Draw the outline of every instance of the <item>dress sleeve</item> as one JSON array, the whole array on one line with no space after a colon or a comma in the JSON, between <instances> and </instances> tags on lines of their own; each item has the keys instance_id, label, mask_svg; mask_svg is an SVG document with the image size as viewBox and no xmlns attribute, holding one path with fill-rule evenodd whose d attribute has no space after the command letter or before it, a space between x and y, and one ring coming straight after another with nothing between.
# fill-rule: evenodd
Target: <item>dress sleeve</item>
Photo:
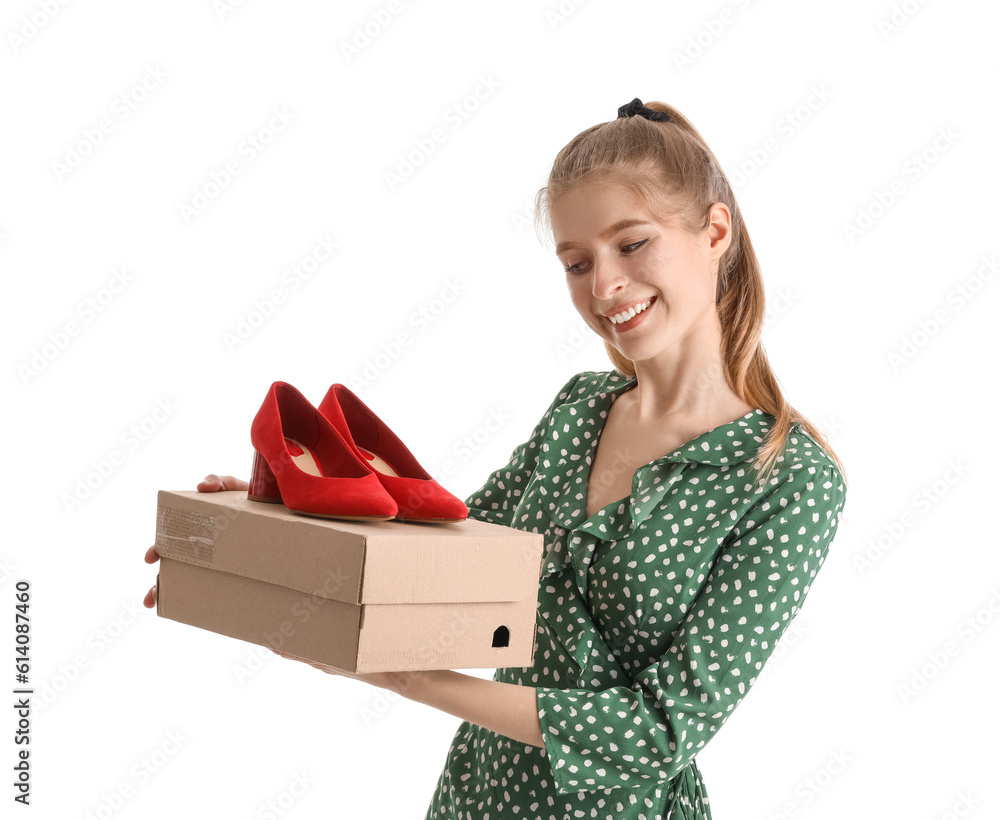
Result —
<instances>
[{"instance_id":1,"label":"dress sleeve","mask_svg":"<svg viewBox=\"0 0 1000 820\"><path fill-rule=\"evenodd\" d=\"M707 580L660 660L637 672L630 686L617 686L599 691L537 687L537 708L554 780L560 794L589 790L644 787L674 778L715 735L750 689L778 641L803 604L812 580L824 561L839 524L846 493L842 475L835 465L807 464L792 470L787 479L759 499L731 532Z\"/></svg>"},{"instance_id":2,"label":"dress sleeve","mask_svg":"<svg viewBox=\"0 0 1000 820\"><path fill-rule=\"evenodd\" d=\"M465 503L469 510L469 517L480 520L509 527L513 526L513 519L520 497L536 467L540 450L553 410L568 399L583 374L579 372L566 382L535 427L529 439L515 447L506 465L492 473L483 485L466 499Z\"/></svg>"}]
</instances>

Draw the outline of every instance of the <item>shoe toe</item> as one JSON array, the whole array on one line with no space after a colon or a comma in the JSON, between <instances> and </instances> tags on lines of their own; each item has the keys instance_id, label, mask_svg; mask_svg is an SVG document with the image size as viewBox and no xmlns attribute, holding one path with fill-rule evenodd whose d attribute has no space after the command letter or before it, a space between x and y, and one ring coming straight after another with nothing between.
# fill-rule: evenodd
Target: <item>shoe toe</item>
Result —
<instances>
[{"instance_id":1,"label":"shoe toe","mask_svg":"<svg viewBox=\"0 0 1000 820\"><path fill-rule=\"evenodd\" d=\"M416 521L453 520L465 520L468 515L468 509L462 501L447 491L435 479L419 479L395 477L380 475L379 478L398 506L396 518Z\"/></svg>"}]
</instances>

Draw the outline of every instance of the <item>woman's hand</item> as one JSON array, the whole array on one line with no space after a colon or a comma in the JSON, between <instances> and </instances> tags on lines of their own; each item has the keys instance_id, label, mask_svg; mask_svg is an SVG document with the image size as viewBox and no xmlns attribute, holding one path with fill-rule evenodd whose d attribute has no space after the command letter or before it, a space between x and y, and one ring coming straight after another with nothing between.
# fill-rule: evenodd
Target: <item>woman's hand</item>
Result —
<instances>
[{"instance_id":1,"label":"woman's hand","mask_svg":"<svg viewBox=\"0 0 1000 820\"><path fill-rule=\"evenodd\" d=\"M213 492L233 490L241 490L245 491L249 489L249 482L230 476L219 476L215 474L209 474L198 484L196 489L200 492Z\"/></svg>"},{"instance_id":2,"label":"woman's hand","mask_svg":"<svg viewBox=\"0 0 1000 820\"><path fill-rule=\"evenodd\" d=\"M157 588L155 583L146 594L143 601L143 605L147 608L152 608L156 606L157 594ZM144 557L145 563L154 563L159 560L159 556L154 546L150 546L146 552Z\"/></svg>"},{"instance_id":3,"label":"woman's hand","mask_svg":"<svg viewBox=\"0 0 1000 820\"><path fill-rule=\"evenodd\" d=\"M215 474L209 474L195 488L200 492L216 492L226 490L248 490L249 482L230 476L219 476ZM152 608L156 606L157 596L157 589L155 583L149 590L143 600L143 605L147 608ZM146 552L144 558L145 562L151 564L159 560L159 554L155 551L155 546L150 546Z\"/></svg>"},{"instance_id":4,"label":"woman's hand","mask_svg":"<svg viewBox=\"0 0 1000 820\"><path fill-rule=\"evenodd\" d=\"M311 661L273 649L281 657L304 662L326 673L348 677L390 690L415 702L420 702L508 737L541 748L544 744L537 704L537 688L484 679L451 670L424 670L359 674Z\"/></svg>"},{"instance_id":5,"label":"woman's hand","mask_svg":"<svg viewBox=\"0 0 1000 820\"><path fill-rule=\"evenodd\" d=\"M326 673L352 678L376 686L399 692L398 686L408 677L414 673L394 673L390 672L374 673L357 673L330 666L276 650L272 650L276 654L288 659L304 662Z\"/></svg>"}]
</instances>

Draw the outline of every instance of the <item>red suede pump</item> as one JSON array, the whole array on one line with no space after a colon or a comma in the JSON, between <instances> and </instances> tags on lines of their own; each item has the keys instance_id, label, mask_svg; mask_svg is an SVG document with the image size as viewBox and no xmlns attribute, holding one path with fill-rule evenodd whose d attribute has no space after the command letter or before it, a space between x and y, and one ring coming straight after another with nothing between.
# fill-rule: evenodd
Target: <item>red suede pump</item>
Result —
<instances>
[{"instance_id":1,"label":"red suede pump","mask_svg":"<svg viewBox=\"0 0 1000 820\"><path fill-rule=\"evenodd\" d=\"M272 384L251 426L251 439L255 453L247 498L257 502L280 503L293 512L316 517L372 521L392 520L398 511L397 505L365 461L360 458L355 449L321 413L293 386L281 381Z\"/></svg>"},{"instance_id":2,"label":"red suede pump","mask_svg":"<svg viewBox=\"0 0 1000 820\"><path fill-rule=\"evenodd\" d=\"M397 520L444 523L465 520L468 516L468 509L462 500L451 494L429 475L395 433L349 389L340 383L330 387L318 409L353 447L359 458L365 459L398 507Z\"/></svg>"}]
</instances>

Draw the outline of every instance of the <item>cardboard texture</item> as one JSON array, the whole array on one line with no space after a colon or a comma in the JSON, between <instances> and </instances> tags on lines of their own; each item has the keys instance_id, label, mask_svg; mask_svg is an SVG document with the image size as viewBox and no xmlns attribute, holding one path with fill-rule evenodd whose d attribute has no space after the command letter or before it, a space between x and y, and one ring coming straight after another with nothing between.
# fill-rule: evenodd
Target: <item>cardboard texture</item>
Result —
<instances>
[{"instance_id":1,"label":"cardboard texture","mask_svg":"<svg viewBox=\"0 0 1000 820\"><path fill-rule=\"evenodd\" d=\"M162 617L347 670L361 672L530 666L534 657L537 596L543 549L543 536L471 519L449 524L426 524L392 521L366 523L317 518L292 513L281 505L248 501L245 492L159 491L155 545L161 558L157 582L157 614Z\"/></svg>"}]
</instances>

